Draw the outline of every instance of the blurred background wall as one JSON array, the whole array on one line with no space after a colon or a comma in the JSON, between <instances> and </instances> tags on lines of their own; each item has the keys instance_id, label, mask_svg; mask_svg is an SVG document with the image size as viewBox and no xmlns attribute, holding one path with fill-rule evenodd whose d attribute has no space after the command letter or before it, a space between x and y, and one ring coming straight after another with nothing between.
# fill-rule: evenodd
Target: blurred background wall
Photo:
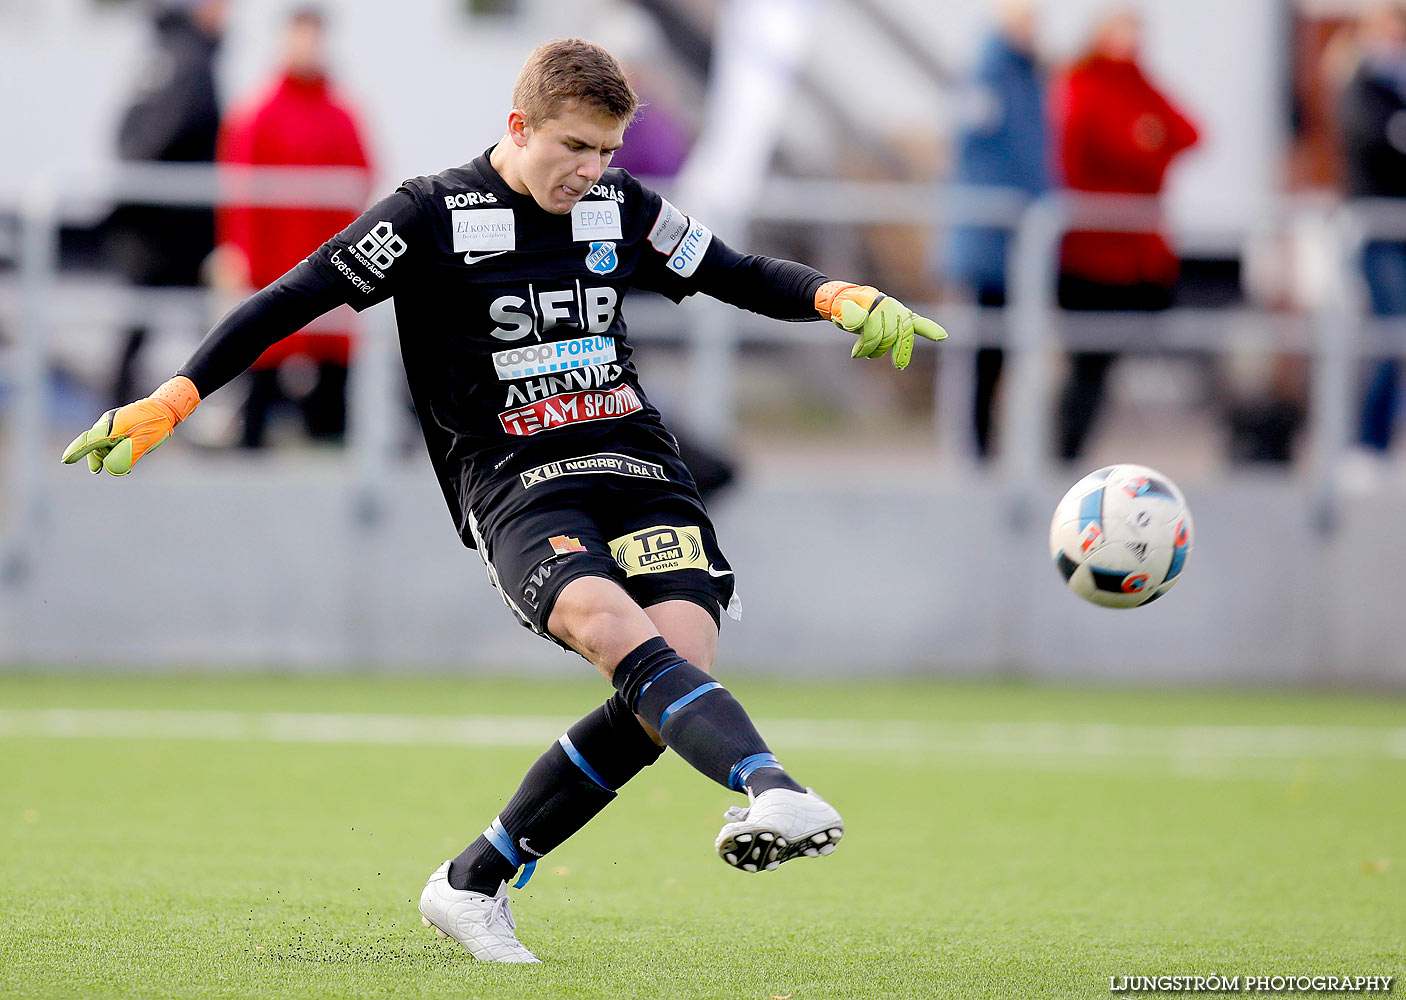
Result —
<instances>
[{"instance_id":1,"label":"blurred background wall","mask_svg":"<svg viewBox=\"0 0 1406 1000\"><path fill-rule=\"evenodd\" d=\"M1346 209L1335 96L1354 66L1352 23L1369 5L1346 0L1141 3L1143 71L1195 124L1200 140L1167 169L1160 223L1182 260L1169 308L1143 314L1069 312L1053 293L1060 235L1076 219L1056 184L1046 211L1005 213L1027 256L1011 259L1009 303L978 302L943 272L942 241L986 202L956 176L958 136L987 109L971 78L999 9L983 0L807 0L548 3L544 0L345 0L326 6L329 68L367 133L377 190L470 159L498 139L520 63L541 40L577 33L604 43L628 63L655 114L668 115L698 155L642 171L735 244L876 283L941 320L953 336L904 373L847 359L845 339L821 324L787 327L693 301L677 309L647 299L626 306L645 384L724 472L714 505L723 545L738 570L746 618L724 629L723 659L756 670L1034 675L1126 680L1406 684L1406 628L1394 606L1406 556L1406 481L1400 447L1364 452L1355 439L1368 354L1401 353L1400 321L1373 315L1358 267L1363 217L1390 225L1391 212ZM103 222L118 199L116 136L124 109L149 66L149 7L135 0L0 1L0 460L0 665L368 667L572 671L582 666L516 627L452 532L403 397L389 309L368 312L352 369L349 445L308 441L285 419L259 451L235 448L243 384L222 390L130 481L93 480L55 462L62 445L105 408L124 327L140 320L152 333L135 373L142 393L172 371L232 297L227 288L132 289L106 264ZM1044 548L1048 511L1081 473L1116 460L1151 464L1177 479L1189 496L1199 535L1185 580L1154 608L1118 613L1084 606L1064 590ZM215 69L225 107L249 99L276 68L287 0L233 0ZM1073 460L1047 453L1069 345L1119 350L1090 439ZM1100 0L1049 0L1034 6L1038 60L1055 80L1113 6ZM1001 344L1009 356L996 401L999 447L983 459L970 433L975 348ZM730 104L727 76L755 87ZM1113 228L1146 226L1146 204ZM280 375L294 398L305 370ZM97 622L116 599L123 614Z\"/></svg>"}]
</instances>

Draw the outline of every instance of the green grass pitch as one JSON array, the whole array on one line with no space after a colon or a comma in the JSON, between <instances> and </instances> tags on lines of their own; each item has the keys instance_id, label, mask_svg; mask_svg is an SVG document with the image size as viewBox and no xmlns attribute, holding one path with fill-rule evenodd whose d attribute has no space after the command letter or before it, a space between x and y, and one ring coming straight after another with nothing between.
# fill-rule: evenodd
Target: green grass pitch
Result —
<instances>
[{"instance_id":1,"label":"green grass pitch","mask_svg":"<svg viewBox=\"0 0 1406 1000\"><path fill-rule=\"evenodd\" d=\"M546 743L609 692L602 682L484 680L455 677L109 676L0 675L0 997L243 997L648 998L1109 997L1112 975L1406 974L1406 707L1401 697L1275 692L1185 692L953 683L731 682L787 766L842 809L849 832L835 855L752 876L729 869L711 853L723 809L738 800L669 756L642 775L587 829L548 858L513 900L521 938L544 962L532 967L483 966L422 928L414 905L427 874L485 827Z\"/></svg>"}]
</instances>

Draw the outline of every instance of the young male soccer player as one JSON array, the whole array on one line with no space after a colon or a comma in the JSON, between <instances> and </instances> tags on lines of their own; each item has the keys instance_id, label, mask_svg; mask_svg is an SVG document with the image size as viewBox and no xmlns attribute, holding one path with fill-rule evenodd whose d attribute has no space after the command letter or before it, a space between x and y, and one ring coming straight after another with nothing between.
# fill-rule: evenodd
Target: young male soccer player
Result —
<instances>
[{"instance_id":1,"label":"young male soccer player","mask_svg":"<svg viewBox=\"0 0 1406 1000\"><path fill-rule=\"evenodd\" d=\"M467 165L408 181L288 273L238 306L214 328L179 372L148 398L108 412L70 445L63 459L124 476L208 395L248 367L267 347L343 302L360 309L394 296L405 367L431 460L463 541L482 555L490 580L523 625L588 659L617 689L609 700L569 728L531 767L513 797L480 837L432 874L419 900L424 922L486 961L536 962L516 937L505 884L578 831L667 746L710 779L748 796L748 806L731 808L714 847L726 863L749 873L832 852L845 827L837 810L785 772L736 699L711 674L722 610L732 610L734 578L676 445L638 383L620 305L628 288L652 289L678 301L697 291L785 321L827 318L859 336L852 355L877 358L892 349L895 366L907 366L916 334L938 341L946 332L873 288L835 281L800 263L739 254L630 175L607 166L639 104L617 62L595 44L575 39L546 43L531 54L517 81L504 137Z\"/></svg>"}]
</instances>

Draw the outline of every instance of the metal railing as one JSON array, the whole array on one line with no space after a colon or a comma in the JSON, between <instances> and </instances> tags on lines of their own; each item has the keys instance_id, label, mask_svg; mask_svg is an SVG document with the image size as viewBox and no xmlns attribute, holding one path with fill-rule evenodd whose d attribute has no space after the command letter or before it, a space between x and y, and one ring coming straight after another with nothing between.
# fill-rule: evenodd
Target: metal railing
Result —
<instances>
[{"instance_id":1,"label":"metal railing","mask_svg":"<svg viewBox=\"0 0 1406 1000\"><path fill-rule=\"evenodd\" d=\"M1047 476L1045 432L1052 409L1052 370L1058 351L1079 347L1088 334L1060 332L1054 290L1060 240L1071 229L1143 231L1160 222L1158 202L1152 198L1052 195L1030 202L1020 192L913 184L782 180L768 182L754 220L841 227L876 223L1009 228L1014 233L1006 343L1008 357L999 471L1007 485L1011 524L1022 535L1031 527L1031 486ZM128 165L104 177L46 178L29 189L21 206L20 263L13 344L3 357L13 383L7 463L0 469L10 514L0 553L0 584L21 588L44 530L45 494L57 469L47 450L45 389L49 335L58 299L57 230L63 220L81 209L66 193L81 190L92 204L128 201L173 205L249 204L275 206L362 208L366 185L359 171L260 167L235 171L189 166ZM1309 216L1317 221L1327 258L1338 261L1339 279L1309 318L1309 342L1282 344L1286 351L1303 350L1313 359L1310 474L1321 529L1331 530L1338 499L1336 461L1347 445L1355 381L1354 362L1365 353L1401 353L1403 344L1367 332L1358 277L1360 250L1367 239L1406 236L1406 207L1397 202L1325 206L1320 200L1267 200L1256 226ZM349 399L350 459L347 469L366 519L373 522L384 503L382 471L394 456L394 315L382 306L367 313ZM734 373L743 341L783 343L818 338L816 330L770 321L715 304L701 303L681 312L693 363L692 418L706 435L727 436L735 423ZM937 374L941 424L950 452L966 424L964 406L953 406L973 344L955 327ZM1211 328L1182 330L1176 344L1215 354L1240 349ZM1127 341L1118 348L1128 353L1165 349L1168 341ZM1258 313L1265 324L1279 322L1271 313Z\"/></svg>"},{"instance_id":2,"label":"metal railing","mask_svg":"<svg viewBox=\"0 0 1406 1000\"><path fill-rule=\"evenodd\" d=\"M49 337L58 284L58 230L65 219L91 213L91 207L123 203L199 207L233 204L260 207L308 207L362 210L367 200L366 172L347 168L235 167L177 164L125 164L108 173L41 178L27 189L20 203L18 308L13 345L0 356L4 369L13 371L8 460L0 479L9 507L8 523L0 537L0 586L23 589L46 526L46 496L53 471L45 431ZM374 385L386 382L393 319L385 311L368 324L363 365L354 379L349 415L358 456L366 449L386 450L384 428L375 425L390 410L390 401L374 398ZM372 496L376 478L369 467L360 469L359 484L363 495Z\"/></svg>"}]
</instances>

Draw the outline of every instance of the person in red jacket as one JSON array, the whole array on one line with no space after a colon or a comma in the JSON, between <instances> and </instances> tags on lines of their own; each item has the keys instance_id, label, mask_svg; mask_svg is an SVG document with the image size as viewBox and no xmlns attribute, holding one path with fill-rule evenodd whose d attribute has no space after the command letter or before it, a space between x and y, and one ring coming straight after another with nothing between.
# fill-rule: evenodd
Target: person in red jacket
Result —
<instances>
[{"instance_id":1,"label":"person in red jacket","mask_svg":"<svg viewBox=\"0 0 1406 1000\"><path fill-rule=\"evenodd\" d=\"M369 192L370 164L357 120L344 99L331 88L325 71L325 18L317 8L303 7L290 14L284 39L283 70L262 93L230 114L221 129L217 160L226 165L351 167L364 171L364 184L357 196L363 201ZM308 436L316 440L341 440L345 434L347 373L353 339L349 330L297 333L264 352L251 369L249 395L243 406L242 446L261 448L271 410L290 398L299 404ZM217 214L216 284L225 290L242 292L267 286L357 217L356 209L256 207L235 204Z\"/></svg>"},{"instance_id":2,"label":"person in red jacket","mask_svg":"<svg viewBox=\"0 0 1406 1000\"><path fill-rule=\"evenodd\" d=\"M1087 53L1069 69L1054 92L1054 129L1065 185L1074 191L1150 195L1161 192L1167 170L1178 154L1197 143L1196 127L1153 86L1137 63L1142 29L1138 14L1122 8L1100 22ZM1180 266L1177 257L1159 232L1075 232L1066 235L1061 250L1059 304L1069 310L1157 310L1168 306ZM1079 455L1101 401L1106 377L1115 356L1112 352L1077 352L1072 355L1069 375L1062 394L1057 443L1059 457L1069 461Z\"/></svg>"}]
</instances>

